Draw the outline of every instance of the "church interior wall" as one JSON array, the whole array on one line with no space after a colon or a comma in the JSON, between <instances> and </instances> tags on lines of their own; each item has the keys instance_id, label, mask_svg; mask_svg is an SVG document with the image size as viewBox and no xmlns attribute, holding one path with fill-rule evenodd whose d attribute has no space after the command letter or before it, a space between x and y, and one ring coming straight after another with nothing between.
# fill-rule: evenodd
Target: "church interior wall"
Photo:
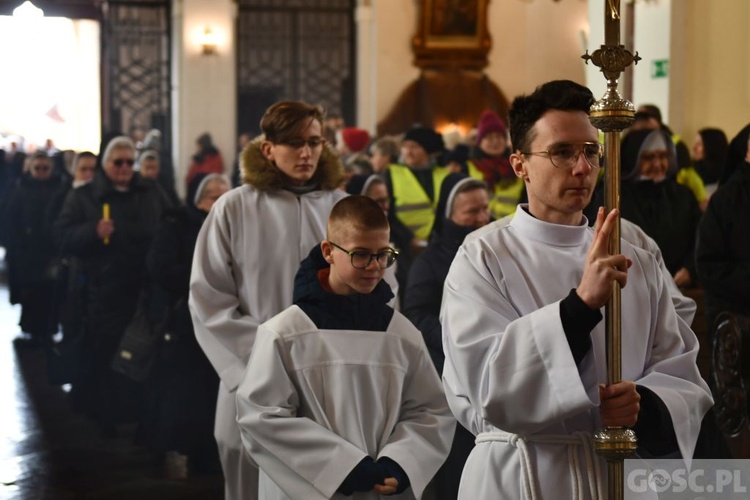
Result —
<instances>
[{"instance_id":1,"label":"church interior wall","mask_svg":"<svg viewBox=\"0 0 750 500\"><path fill-rule=\"evenodd\" d=\"M658 0L657 2L637 2L634 47L644 59L633 71L633 101L635 105L650 102L660 106L668 123L690 143L697 130L708 125L722 128L731 137L750 121L746 110L750 108L750 41L747 28L750 23L750 3L745 0L723 0L719 2L707 0ZM584 65L580 57L587 48L592 53L603 41L603 2L559 1L536 0L532 2L491 0L489 4L488 23L493 43L486 72L510 99L550 79L567 78L590 86L598 98L604 93L605 79L596 67ZM371 52L373 60L358 63L376 65L374 90L376 122L386 116L401 92L420 72L412 65L411 38L416 27L417 3L400 0L372 0L376 46ZM651 71L652 60L669 60L669 73L666 78L653 78Z\"/></svg>"},{"instance_id":2,"label":"church interior wall","mask_svg":"<svg viewBox=\"0 0 750 500\"><path fill-rule=\"evenodd\" d=\"M236 132L236 56L234 38L236 6L232 0L213 0L209 3L202 0L181 0L173 3L173 34L177 48L173 62L173 115L174 131L173 148L178 192L184 193L184 178L195 150L195 139L204 132L209 132L224 159L225 171L229 174L235 154ZM208 25L215 35L216 53L208 56L202 53L201 36Z\"/></svg>"},{"instance_id":3,"label":"church interior wall","mask_svg":"<svg viewBox=\"0 0 750 500\"><path fill-rule=\"evenodd\" d=\"M668 123L689 142L700 127L713 126L723 128L730 137L749 121L746 110L750 108L750 42L746 27L750 24L750 3L745 0L679 0L636 4L636 48L645 59L635 70L633 103L654 102L662 106ZM510 99L550 79L567 78L590 86L598 98L604 93L605 80L596 67L585 65L580 57L586 49L593 52L603 41L603 2L536 0L532 2L490 0L487 23L494 42L485 71ZM176 165L183 171L189 163L195 138L205 130L212 133L227 162L233 158L236 132L235 48L232 41L237 9L231 0L215 0L209 3L199 0L176 0L174 4L177 17L173 35L182 37L176 56L174 77L175 147ZM405 87L419 76L419 69L414 66L411 42L417 24L418 2L402 0L359 0L357 4L358 86L357 113L359 125L374 131L375 124L386 116ZM202 56L196 39L202 28L209 22L223 39L215 56ZM651 81L649 64L656 57L670 59L669 78Z\"/></svg>"},{"instance_id":4,"label":"church interior wall","mask_svg":"<svg viewBox=\"0 0 750 500\"><path fill-rule=\"evenodd\" d=\"M704 127L718 127L724 130L730 139L750 122L750 31L750 3L745 0L723 0L719 2L708 0L680 0L685 19L684 25L686 33L672 45L682 53L685 62L679 83L683 88L681 93L674 93L673 109L679 109L683 115L673 121L690 144L698 130Z\"/></svg>"}]
</instances>

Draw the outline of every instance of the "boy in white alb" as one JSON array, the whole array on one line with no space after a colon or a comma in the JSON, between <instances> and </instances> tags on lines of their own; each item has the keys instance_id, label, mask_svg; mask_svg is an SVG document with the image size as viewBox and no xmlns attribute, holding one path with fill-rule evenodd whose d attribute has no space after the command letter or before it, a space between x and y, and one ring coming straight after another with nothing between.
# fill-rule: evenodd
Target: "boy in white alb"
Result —
<instances>
[{"instance_id":1,"label":"boy in white alb","mask_svg":"<svg viewBox=\"0 0 750 500\"><path fill-rule=\"evenodd\" d=\"M402 315L386 305L393 293L382 279L385 269L394 263L397 254L389 245L388 220L376 202L364 196L351 196L336 203L328 221L327 239L311 251L295 278L294 305L260 326L248 367L237 393L238 422L246 449L261 469L260 499L329 499L353 495L355 499L374 499L386 494L396 498L420 498L425 487L447 456L455 425L420 332Z\"/></svg>"}]
</instances>

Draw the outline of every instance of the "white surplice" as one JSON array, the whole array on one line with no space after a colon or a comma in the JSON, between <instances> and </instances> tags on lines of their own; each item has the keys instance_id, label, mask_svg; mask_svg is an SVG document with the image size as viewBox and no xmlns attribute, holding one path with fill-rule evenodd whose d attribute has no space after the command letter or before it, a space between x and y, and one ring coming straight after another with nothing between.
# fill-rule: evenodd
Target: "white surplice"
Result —
<instances>
[{"instance_id":1,"label":"white surplice","mask_svg":"<svg viewBox=\"0 0 750 500\"><path fill-rule=\"evenodd\" d=\"M260 498L266 500L349 498L335 492L352 469L365 457L388 457L400 465L409 477L412 487L401 494L382 498L407 499L420 498L425 487L447 457L456 424L444 397L441 385L419 331L401 313L395 312L386 331L320 330L299 307L293 306L260 326L245 376L237 391L238 421L246 447L261 469ZM381 498L375 491L353 494L355 500Z\"/></svg>"},{"instance_id":2,"label":"white surplice","mask_svg":"<svg viewBox=\"0 0 750 500\"><path fill-rule=\"evenodd\" d=\"M664 277L671 298L677 313L688 325L692 325L697 310L697 306L694 300L684 295L680 289L675 283L663 260L661 251L655 241L650 237L637 225L621 217L620 222L620 238L635 246L646 250L654 256ZM465 241L467 242L494 231L501 227L508 225L512 219L512 214L491 223L469 234Z\"/></svg>"},{"instance_id":3,"label":"white surplice","mask_svg":"<svg viewBox=\"0 0 750 500\"><path fill-rule=\"evenodd\" d=\"M534 219L522 204L511 221L467 240L458 252L446 280L441 315L446 361L442 380L451 409L461 423L478 436L478 443L466 464L461 481L460 498L525 498L533 489L544 499L575 498L606 498L606 463L588 453L590 434L602 426L599 410L599 385L606 382L605 321L601 321L591 333L592 348L577 367L571 352L560 320L560 303L581 281L586 256L595 234L583 221L581 226L561 226ZM623 240L621 252L633 261L622 296L622 378L651 389L669 409L682 457L692 457L702 418L713 402L707 386L700 376L696 364L699 343L687 324L676 314L664 276L652 254ZM604 481L595 489L597 468ZM559 439L565 444L550 444Z\"/></svg>"},{"instance_id":4,"label":"white surplice","mask_svg":"<svg viewBox=\"0 0 750 500\"><path fill-rule=\"evenodd\" d=\"M241 380L254 343L258 326L291 305L295 278L301 262L315 245L324 240L328 217L334 204L348 194L343 192L319 190L299 195L286 190L258 191L247 184L222 195L212 208L199 234L194 255L190 284L190 306L196 338L221 379L217 404L215 433L226 481L228 498L255 498L257 487L257 471L252 470L245 454L236 422L235 391Z\"/></svg>"}]
</instances>

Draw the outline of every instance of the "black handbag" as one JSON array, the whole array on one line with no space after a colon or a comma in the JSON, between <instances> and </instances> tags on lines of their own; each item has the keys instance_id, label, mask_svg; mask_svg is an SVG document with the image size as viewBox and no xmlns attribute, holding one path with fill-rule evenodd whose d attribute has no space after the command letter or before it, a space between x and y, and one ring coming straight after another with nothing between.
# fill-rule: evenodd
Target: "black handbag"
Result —
<instances>
[{"instance_id":1,"label":"black handbag","mask_svg":"<svg viewBox=\"0 0 750 500\"><path fill-rule=\"evenodd\" d=\"M157 357L162 338L161 325L152 322L149 316L149 304L148 300L149 294L144 292L140 296L135 313L125 330L111 363L112 369L132 380L140 383L147 379Z\"/></svg>"}]
</instances>

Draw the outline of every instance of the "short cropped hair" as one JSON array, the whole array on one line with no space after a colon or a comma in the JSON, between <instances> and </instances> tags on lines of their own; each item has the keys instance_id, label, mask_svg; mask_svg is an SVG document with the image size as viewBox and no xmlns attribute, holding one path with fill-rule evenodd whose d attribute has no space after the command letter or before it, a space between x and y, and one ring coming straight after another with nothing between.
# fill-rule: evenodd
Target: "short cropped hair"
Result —
<instances>
[{"instance_id":1,"label":"short cropped hair","mask_svg":"<svg viewBox=\"0 0 750 500\"><path fill-rule=\"evenodd\" d=\"M88 158L93 158L95 161L98 157L93 153L89 151L84 151L77 153L74 157L70 167L69 168L69 173L73 174L79 163L81 159Z\"/></svg>"},{"instance_id":2,"label":"short cropped hair","mask_svg":"<svg viewBox=\"0 0 750 500\"><path fill-rule=\"evenodd\" d=\"M135 144L131 138L127 136L117 136L110 140L106 147L102 156L102 164L105 165L109 160L115 150L120 149L130 149L135 155L136 149Z\"/></svg>"},{"instance_id":3,"label":"short cropped hair","mask_svg":"<svg viewBox=\"0 0 750 500\"><path fill-rule=\"evenodd\" d=\"M381 207L373 200L367 196L359 195L351 195L341 200L335 204L329 216L327 227L327 236L330 240L334 234L338 237L341 233L351 234L374 230L389 230L389 224L386 215Z\"/></svg>"},{"instance_id":4,"label":"short cropped hair","mask_svg":"<svg viewBox=\"0 0 750 500\"><path fill-rule=\"evenodd\" d=\"M96 156L93 152L89 151L83 151L76 154L73 161L73 165L76 166L81 159L87 158L91 158L95 160L96 160Z\"/></svg>"},{"instance_id":5,"label":"short cropped hair","mask_svg":"<svg viewBox=\"0 0 750 500\"><path fill-rule=\"evenodd\" d=\"M595 99L592 93L588 88L569 80L556 80L544 84L536 88L532 94L520 96L514 99L509 113L511 141L515 150L520 152L528 151L535 136L534 125L548 110L573 111L582 111L588 113L590 108L594 104Z\"/></svg>"},{"instance_id":6,"label":"short cropped hair","mask_svg":"<svg viewBox=\"0 0 750 500\"><path fill-rule=\"evenodd\" d=\"M274 104L267 109L260 122L261 129L266 139L274 143L281 143L300 137L312 120L317 120L322 125L324 118L324 113L321 107L313 105L300 101L281 101Z\"/></svg>"},{"instance_id":7,"label":"short cropped hair","mask_svg":"<svg viewBox=\"0 0 750 500\"><path fill-rule=\"evenodd\" d=\"M660 125L663 124L663 119L661 111L659 107L654 104L644 104L639 106L639 110L644 113L658 121Z\"/></svg>"}]
</instances>

